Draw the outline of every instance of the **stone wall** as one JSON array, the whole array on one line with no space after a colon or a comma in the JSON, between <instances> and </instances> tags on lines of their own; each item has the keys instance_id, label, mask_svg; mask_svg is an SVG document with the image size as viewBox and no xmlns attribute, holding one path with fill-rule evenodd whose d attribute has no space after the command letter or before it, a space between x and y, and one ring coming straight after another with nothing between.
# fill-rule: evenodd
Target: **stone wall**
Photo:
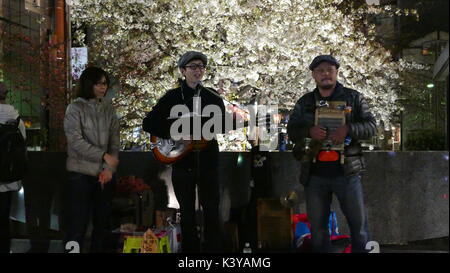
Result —
<instances>
[{"instance_id":1,"label":"stone wall","mask_svg":"<svg viewBox=\"0 0 450 273\"><path fill-rule=\"evenodd\" d=\"M367 171L363 178L364 197L368 213L370 229L373 239L382 244L401 244L412 241L448 236L449 230L448 175L449 177L448 151L436 152L365 152ZM29 152L30 168L24 183L26 202L26 219L24 211L24 194L16 194L12 214L18 220L33 225L38 217L41 224L50 216L52 229L59 229L59 223L63 222L61 204L64 199L64 183L67 174L65 170L65 153L49 152ZM224 222L228 220L232 209L245 207L249 203L251 189L250 184L250 153L237 153L225 152L220 154L221 216ZM294 209L294 213L305 213L305 207L303 187L298 183L299 165L290 152L274 152L269 154L271 177L268 192L268 197L279 198L291 190L296 190L300 198L300 202ZM120 157L121 162L118 171L118 176L133 175L149 178L160 177L166 181L170 207L177 207L170 180L171 168L157 163L149 152L121 152ZM334 198L332 208L337 214L341 233L349 234L345 219L339 208L338 202Z\"/></svg>"}]
</instances>

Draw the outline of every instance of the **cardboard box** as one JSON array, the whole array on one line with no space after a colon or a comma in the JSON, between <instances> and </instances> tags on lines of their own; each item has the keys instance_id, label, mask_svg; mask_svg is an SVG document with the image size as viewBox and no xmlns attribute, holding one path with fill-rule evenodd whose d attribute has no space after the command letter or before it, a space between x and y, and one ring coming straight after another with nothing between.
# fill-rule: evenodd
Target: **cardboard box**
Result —
<instances>
[{"instance_id":1,"label":"cardboard box","mask_svg":"<svg viewBox=\"0 0 450 273\"><path fill-rule=\"evenodd\" d=\"M287 208L280 203L280 199L274 198L263 199L258 199L257 204L257 228L258 240L257 245L258 251L264 251L287 252L291 250L293 246L292 215L292 208Z\"/></svg>"}]
</instances>

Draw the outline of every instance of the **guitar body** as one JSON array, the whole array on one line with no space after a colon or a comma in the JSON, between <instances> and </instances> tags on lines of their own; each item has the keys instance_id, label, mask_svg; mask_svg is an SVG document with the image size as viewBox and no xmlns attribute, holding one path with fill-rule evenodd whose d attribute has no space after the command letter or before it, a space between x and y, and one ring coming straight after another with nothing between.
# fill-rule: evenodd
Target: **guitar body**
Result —
<instances>
[{"instance_id":1,"label":"guitar body","mask_svg":"<svg viewBox=\"0 0 450 273\"><path fill-rule=\"evenodd\" d=\"M209 145L209 141L203 139L186 142L181 140L177 141L170 139L166 139L160 138L156 136L151 136L150 139L152 152L156 160L162 163L167 165L172 164L180 160L191 152L196 151L204 150Z\"/></svg>"}]
</instances>

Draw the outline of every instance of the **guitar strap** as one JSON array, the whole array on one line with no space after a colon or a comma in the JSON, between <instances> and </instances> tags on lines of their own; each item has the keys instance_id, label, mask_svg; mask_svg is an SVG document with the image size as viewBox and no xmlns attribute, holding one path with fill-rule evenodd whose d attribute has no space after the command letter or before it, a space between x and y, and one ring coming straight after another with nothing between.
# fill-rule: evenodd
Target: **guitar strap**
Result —
<instances>
[{"instance_id":1,"label":"guitar strap","mask_svg":"<svg viewBox=\"0 0 450 273\"><path fill-rule=\"evenodd\" d=\"M185 103L185 106L187 102L195 97L199 97L200 95L201 90L203 86L199 83L196 88L195 91L197 91L197 94L193 94L195 95L191 98L187 100L185 100L183 84L185 82L180 78L178 78L178 81L180 86L181 96L184 105Z\"/></svg>"}]
</instances>

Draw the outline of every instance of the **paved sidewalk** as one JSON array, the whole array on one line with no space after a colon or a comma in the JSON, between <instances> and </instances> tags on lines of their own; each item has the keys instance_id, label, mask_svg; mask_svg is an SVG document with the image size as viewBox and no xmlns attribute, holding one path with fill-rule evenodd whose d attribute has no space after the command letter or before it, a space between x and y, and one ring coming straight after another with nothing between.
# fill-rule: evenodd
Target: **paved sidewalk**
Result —
<instances>
[{"instance_id":1,"label":"paved sidewalk","mask_svg":"<svg viewBox=\"0 0 450 273\"><path fill-rule=\"evenodd\" d=\"M13 239L11 243L11 249L12 253L27 253L30 249L30 243L28 239ZM50 246L48 252L49 253L63 253L63 248L62 241L60 240L51 240L50 242Z\"/></svg>"},{"instance_id":2,"label":"paved sidewalk","mask_svg":"<svg viewBox=\"0 0 450 273\"><path fill-rule=\"evenodd\" d=\"M426 246L380 246L380 252L383 253L449 253L449 250L441 249L443 248L437 249L432 249L432 247ZM12 253L27 253L30 249L30 244L28 239L13 239L12 242L12 248L11 246ZM48 253L63 253L64 249L61 240L51 240L49 249Z\"/></svg>"}]
</instances>

